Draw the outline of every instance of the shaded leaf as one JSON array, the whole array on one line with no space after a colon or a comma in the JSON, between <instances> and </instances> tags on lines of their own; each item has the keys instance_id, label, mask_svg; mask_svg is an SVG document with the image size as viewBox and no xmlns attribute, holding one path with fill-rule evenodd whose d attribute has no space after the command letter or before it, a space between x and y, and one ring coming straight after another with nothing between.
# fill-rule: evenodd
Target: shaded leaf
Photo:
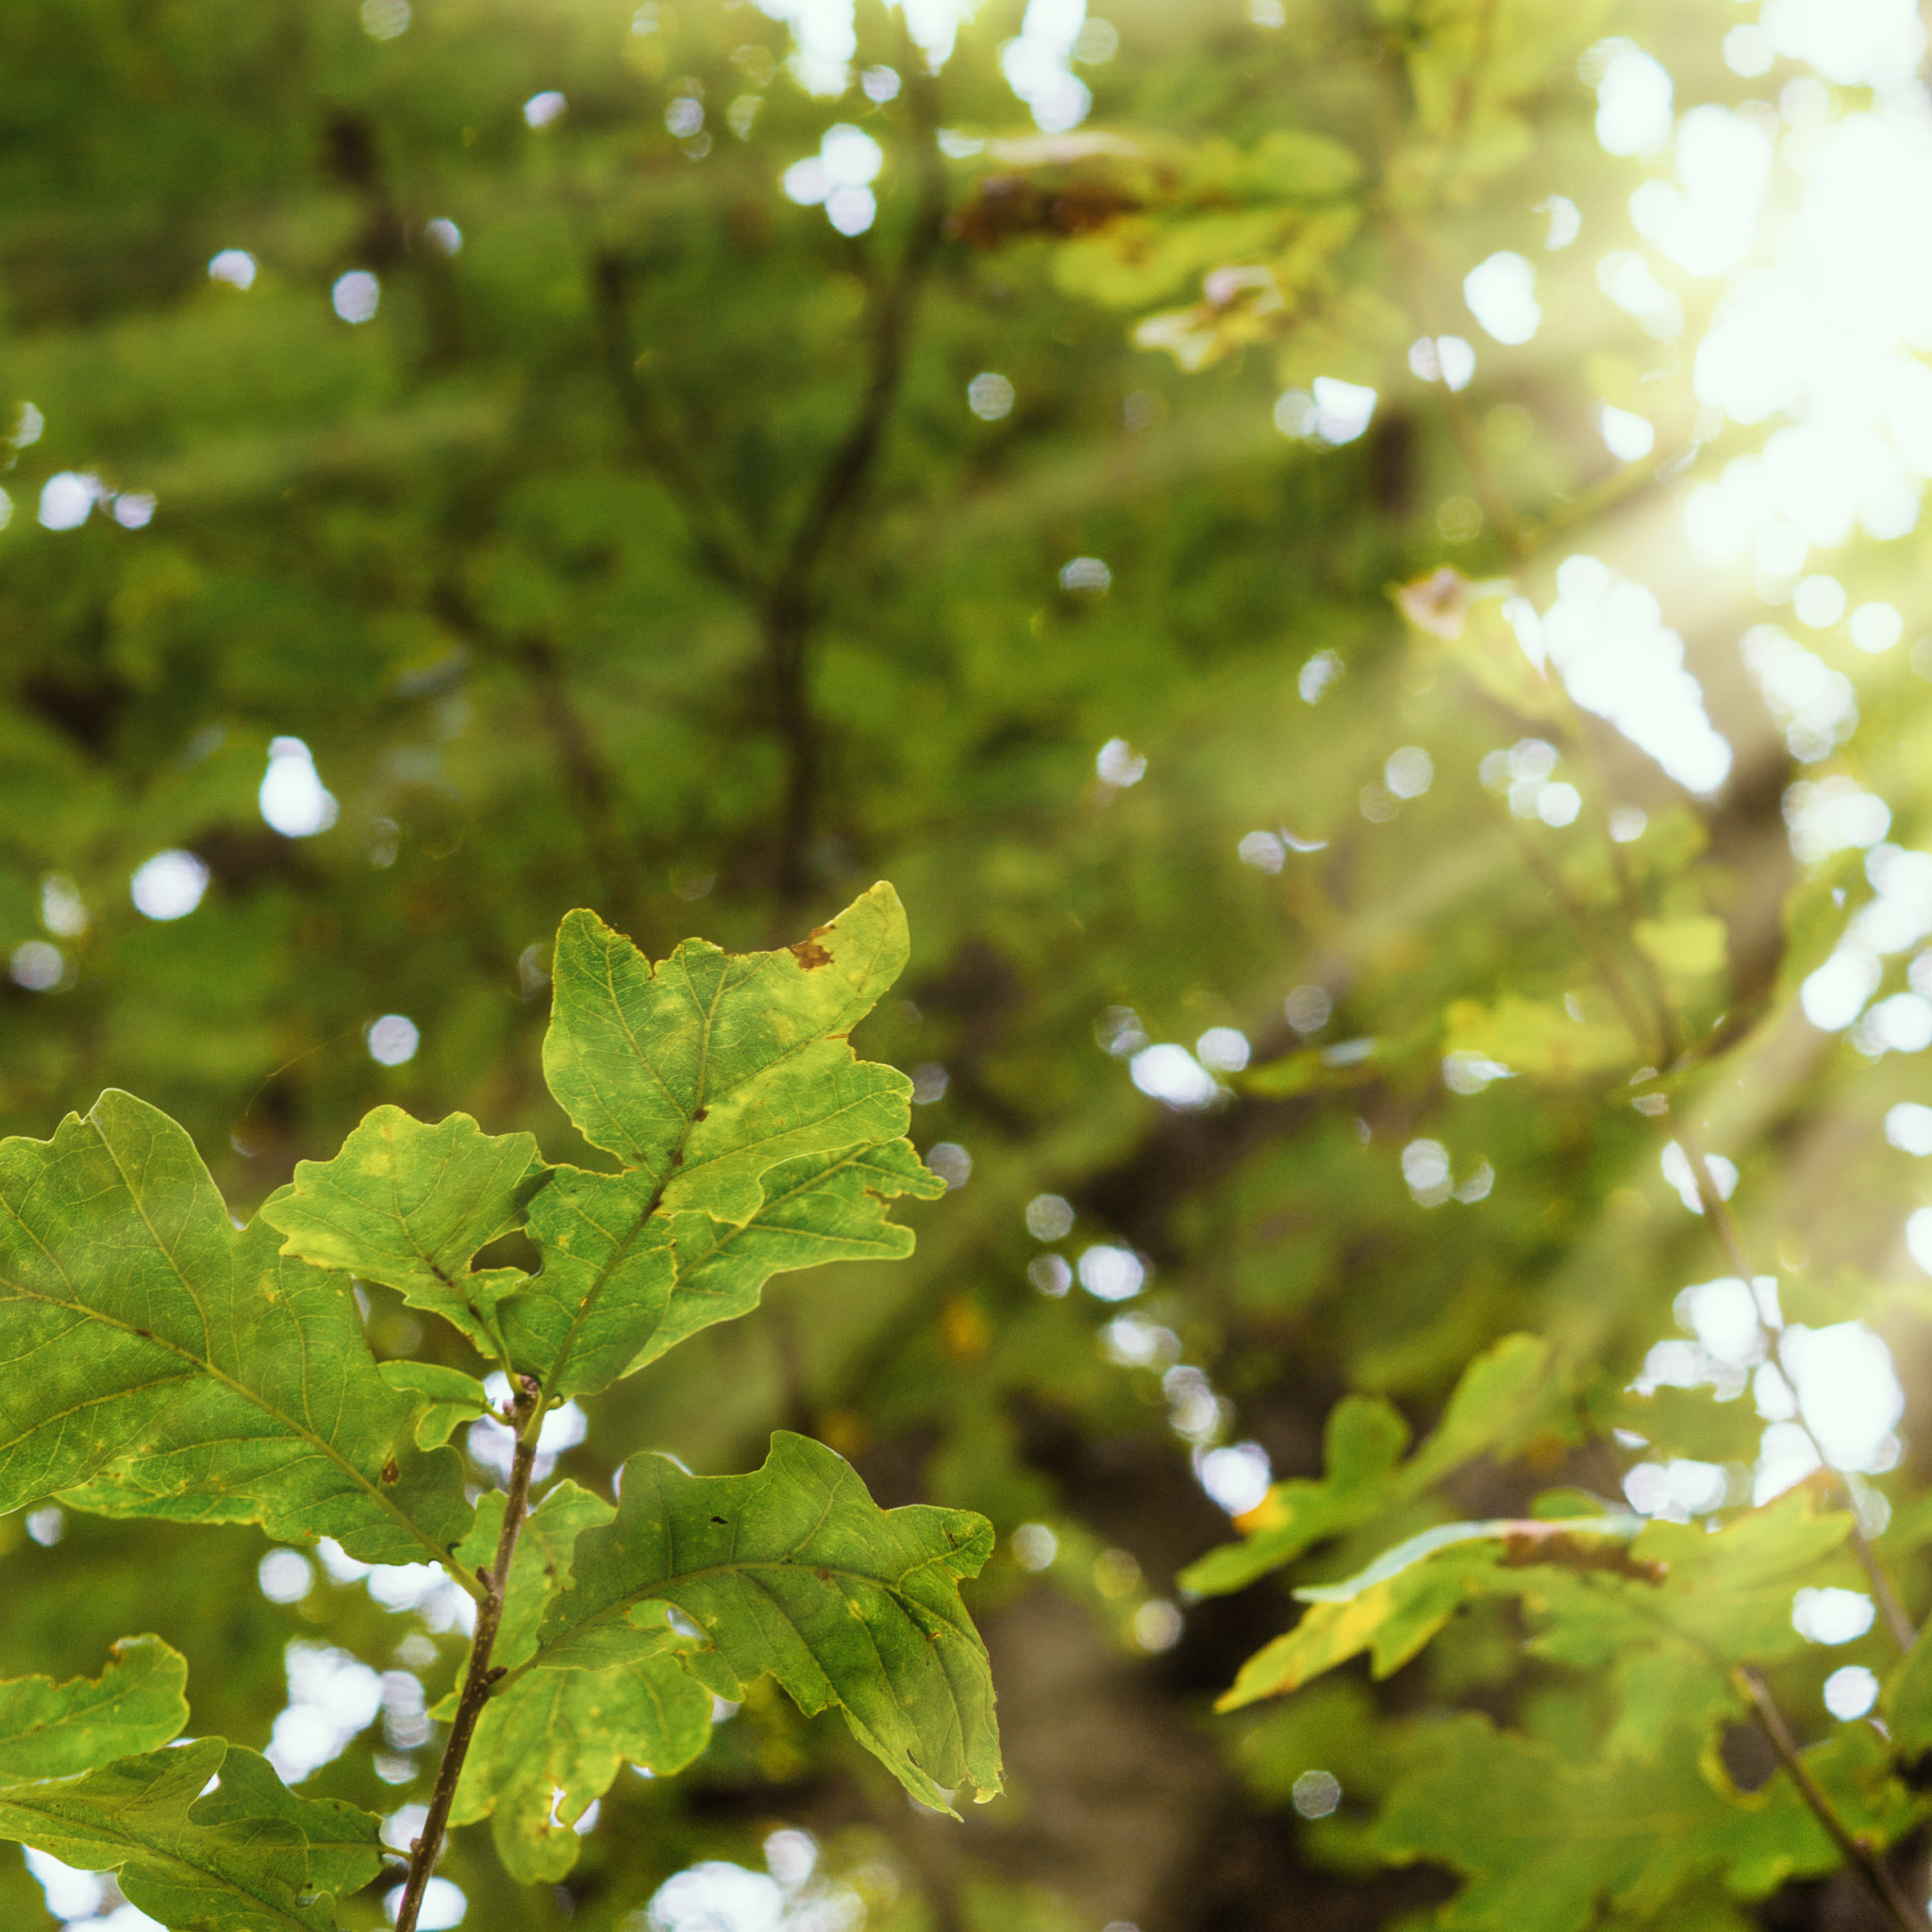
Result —
<instances>
[{"instance_id":1,"label":"shaded leaf","mask_svg":"<svg viewBox=\"0 0 1932 1932\"><path fill-rule=\"evenodd\" d=\"M188 1722L185 1658L156 1636L125 1638L113 1646L112 1659L97 1680L76 1679L60 1685L40 1675L0 1683L0 1784L75 1775L127 1755L154 1750L176 1737Z\"/></svg>"},{"instance_id":2,"label":"shaded leaf","mask_svg":"<svg viewBox=\"0 0 1932 1932\"><path fill-rule=\"evenodd\" d=\"M378 1376L346 1281L278 1253L279 1235L261 1221L239 1231L186 1133L155 1108L110 1089L85 1119L69 1115L49 1142L16 1139L0 1143L0 1510L56 1490L85 1509L202 1522L255 1522L289 1541L331 1535L363 1560L400 1561L441 1557L467 1525L460 1460L446 1449L425 1456L396 1441L411 1407Z\"/></svg>"},{"instance_id":3,"label":"shaded leaf","mask_svg":"<svg viewBox=\"0 0 1932 1932\"><path fill-rule=\"evenodd\" d=\"M1451 1932L1575 1932L1598 1923L1602 1905L1645 1917L1701 1879L1716 1878L1738 1896L1761 1898L1790 1877L1819 1874L1836 1867L1839 1854L1785 1774L1751 1798L1740 1798L1711 1764L1702 1724L1681 1723L1655 1758L1610 1757L1579 1767L1546 1746L1494 1728L1485 1717L1463 1715L1407 1730L1402 1748L1405 1774L1391 1793L1374 1835L1386 1857L1397 1861L1428 1858L1464 1874L1467 1883L1439 1920ZM1805 1757L1852 1828L1883 1842L1909 1824L1913 1809L1896 1786L1885 1783L1884 1745L1867 1727L1847 1727Z\"/></svg>"},{"instance_id":4,"label":"shaded leaf","mask_svg":"<svg viewBox=\"0 0 1932 1932\"><path fill-rule=\"evenodd\" d=\"M714 1650L691 1660L711 1685L733 1696L768 1671L808 1715L837 1705L857 1738L923 1803L948 1810L953 1789L970 1783L982 1797L999 1791L1001 1773L988 1657L958 1597L958 1580L976 1574L992 1550L991 1525L968 1512L920 1506L882 1511L843 1458L811 1440L780 1432L762 1469L746 1476L693 1477L664 1457L641 1455L626 1464L618 1515L609 1526L587 1531L575 1547L575 1583L547 1612L534 1672L603 1667L645 1644L659 1647L667 1602L702 1631Z\"/></svg>"},{"instance_id":5,"label":"shaded leaf","mask_svg":"<svg viewBox=\"0 0 1932 1932\"><path fill-rule=\"evenodd\" d=\"M357 1889L379 1870L378 1820L343 1805L302 1800L288 1791L259 1756L205 1738L183 1747L119 1759L80 1778L0 1788L0 1835L31 1845L82 1870L113 1871L127 1900L177 1932L329 1932L335 1923L327 1893ZM221 1786L203 1798L203 1787L219 1772Z\"/></svg>"}]
</instances>

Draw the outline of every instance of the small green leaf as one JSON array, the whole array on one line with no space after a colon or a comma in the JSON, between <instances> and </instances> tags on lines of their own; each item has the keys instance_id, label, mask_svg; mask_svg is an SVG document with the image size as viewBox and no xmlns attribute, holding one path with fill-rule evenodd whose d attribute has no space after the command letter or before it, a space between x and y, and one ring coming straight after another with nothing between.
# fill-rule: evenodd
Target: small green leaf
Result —
<instances>
[{"instance_id":1,"label":"small green leaf","mask_svg":"<svg viewBox=\"0 0 1932 1932\"><path fill-rule=\"evenodd\" d=\"M660 1327L673 1290L675 1268L669 1217L656 1211L657 1188L643 1174L603 1174L563 1166L533 1206L528 1232L543 1257L544 1267L503 1310L504 1332L514 1360L540 1373L550 1394L574 1395L600 1389L632 1371Z\"/></svg>"},{"instance_id":2,"label":"small green leaf","mask_svg":"<svg viewBox=\"0 0 1932 1932\"><path fill-rule=\"evenodd\" d=\"M416 1407L409 1432L418 1448L430 1449L445 1444L458 1428L491 1412L491 1405L484 1384L464 1372L436 1364L393 1359L378 1365L378 1374L390 1388L415 1399Z\"/></svg>"},{"instance_id":3,"label":"small green leaf","mask_svg":"<svg viewBox=\"0 0 1932 1932\"><path fill-rule=\"evenodd\" d=\"M530 1133L486 1137L473 1118L458 1112L433 1125L417 1121L401 1108L387 1104L369 1112L331 1161L297 1163L292 1183L263 1204L261 1217L285 1235L284 1253L398 1290L409 1305L441 1315L487 1355L500 1354L492 1319L494 1305L525 1279L520 1270L469 1271L476 1251L521 1224L545 1172Z\"/></svg>"},{"instance_id":4,"label":"small green leaf","mask_svg":"<svg viewBox=\"0 0 1932 1932\"><path fill-rule=\"evenodd\" d=\"M344 1805L303 1800L287 1791L263 1758L209 1737L180 1747L119 1759L82 1777L0 1788L0 1835L35 1847L80 1870L113 1871L127 1900L175 1932L333 1932L329 1894L357 1890L379 1870L378 1820ZM219 1772L222 1784L204 1798L203 1788Z\"/></svg>"},{"instance_id":5,"label":"small green leaf","mask_svg":"<svg viewBox=\"0 0 1932 1932\"><path fill-rule=\"evenodd\" d=\"M50 1141L0 1141L0 1357L14 1366L0 1381L0 1511L54 1491L86 1510L207 1523L254 1522L291 1541L330 1535L365 1561L439 1559L468 1525L461 1460L448 1449L421 1454L400 1438L411 1406L377 1375L346 1280L278 1253L279 1234L260 1220L239 1231L186 1133L158 1109L110 1089L85 1119L69 1115Z\"/></svg>"},{"instance_id":6,"label":"small green leaf","mask_svg":"<svg viewBox=\"0 0 1932 1932\"><path fill-rule=\"evenodd\" d=\"M707 1746L711 1730L709 1692L679 1664L675 1652L693 1643L660 1625L658 1646L641 1630L628 1631L625 1659L602 1669L529 1671L514 1676L492 1696L481 1714L452 1809L453 1824L491 1819L493 1840L508 1870L523 1883L558 1882L572 1869L580 1842L572 1827L591 1801L605 1793L626 1759L664 1775L681 1769ZM548 1606L570 1582L575 1541L584 1531L609 1523L615 1511L600 1498L566 1480L552 1489L527 1521L516 1550L493 1660L514 1673L536 1650L538 1626ZM458 1559L475 1567L492 1562L505 1507L501 1491L486 1496Z\"/></svg>"},{"instance_id":7,"label":"small green leaf","mask_svg":"<svg viewBox=\"0 0 1932 1932\"><path fill-rule=\"evenodd\" d=\"M58 1685L40 1675L0 1683L0 1784L73 1776L128 1755L154 1750L175 1739L189 1721L185 1658L156 1636L121 1639L99 1680L76 1679Z\"/></svg>"},{"instance_id":8,"label":"small green leaf","mask_svg":"<svg viewBox=\"0 0 1932 1932\"><path fill-rule=\"evenodd\" d=\"M1434 1433L1407 1463L1396 1466L1408 1426L1391 1406L1375 1398L1346 1396L1330 1414L1325 1436L1326 1476L1319 1482L1297 1478L1278 1485L1241 1521L1246 1540L1213 1551L1190 1567L1178 1580L1197 1596L1223 1594L1241 1589L1330 1537L1365 1524L1400 1503L1409 1502L1477 1455L1514 1455L1541 1438L1568 1430L1565 1392L1551 1372L1551 1348L1543 1339L1518 1334L1503 1338L1466 1368Z\"/></svg>"},{"instance_id":9,"label":"small green leaf","mask_svg":"<svg viewBox=\"0 0 1932 1932\"><path fill-rule=\"evenodd\" d=\"M1200 1597L1224 1594L1242 1588L1295 1557L1318 1542L1369 1520L1390 1505L1392 1474L1408 1437L1408 1426L1392 1406L1378 1398L1347 1396L1330 1411L1324 1435L1327 1475L1321 1481L1295 1479L1275 1485L1242 1524L1251 1531L1244 1541L1213 1550L1184 1571L1178 1580L1184 1589Z\"/></svg>"},{"instance_id":10,"label":"small green leaf","mask_svg":"<svg viewBox=\"0 0 1932 1932\"><path fill-rule=\"evenodd\" d=\"M837 1705L856 1737L923 1803L949 1811L952 1790L968 1783L984 1798L1002 1788L992 1687L985 1651L958 1598L958 1580L977 1574L992 1549L991 1525L968 1512L919 1506L881 1511L852 1469L826 1446L780 1432L762 1469L747 1476L691 1477L667 1458L643 1454L626 1463L618 1514L610 1526L588 1531L575 1546L575 1584L549 1608L533 1671L598 1669L638 1648L661 1649L667 1602L700 1629L714 1650L691 1659L710 1685L732 1696L768 1671L808 1715Z\"/></svg>"}]
</instances>

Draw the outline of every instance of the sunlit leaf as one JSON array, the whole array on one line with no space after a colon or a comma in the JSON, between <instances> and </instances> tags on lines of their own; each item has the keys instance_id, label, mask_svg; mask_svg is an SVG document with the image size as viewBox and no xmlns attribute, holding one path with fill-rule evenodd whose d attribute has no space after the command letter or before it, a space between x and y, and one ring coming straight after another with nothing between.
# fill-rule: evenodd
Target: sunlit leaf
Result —
<instances>
[{"instance_id":1,"label":"sunlit leaf","mask_svg":"<svg viewBox=\"0 0 1932 1932\"><path fill-rule=\"evenodd\" d=\"M489 1356L500 1350L492 1321L495 1304L525 1278L518 1270L470 1271L476 1251L523 1222L531 1196L544 1176L531 1134L486 1136L470 1116L458 1113L430 1126L397 1107L383 1106L368 1114L329 1162L297 1162L292 1184L265 1202L261 1217L287 1236L285 1253L399 1290L408 1303L445 1317Z\"/></svg>"}]
</instances>

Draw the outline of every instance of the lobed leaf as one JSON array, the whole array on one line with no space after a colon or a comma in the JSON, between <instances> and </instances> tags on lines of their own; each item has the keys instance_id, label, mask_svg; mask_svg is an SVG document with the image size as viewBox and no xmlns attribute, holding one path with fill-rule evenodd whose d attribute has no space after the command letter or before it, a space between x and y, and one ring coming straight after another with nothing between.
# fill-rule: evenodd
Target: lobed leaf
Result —
<instances>
[{"instance_id":1,"label":"lobed leaf","mask_svg":"<svg viewBox=\"0 0 1932 1932\"><path fill-rule=\"evenodd\" d=\"M587 1140L625 1163L620 1174L559 1167L532 1203L527 1230L545 1260L542 1272L501 1306L502 1332L515 1359L539 1371L550 1394L588 1393L641 1367L698 1328L749 1310L773 1273L832 1259L887 1257L909 1252L911 1235L885 1222L885 1202L907 1193L932 1198L944 1190L905 1141L910 1085L895 1069L858 1060L845 1038L901 971L908 951L903 912L893 890L882 882L795 946L739 957L693 939L657 966L589 911L566 916L555 955L556 1001L543 1056L550 1087Z\"/></svg>"},{"instance_id":2,"label":"lobed leaf","mask_svg":"<svg viewBox=\"0 0 1932 1932\"><path fill-rule=\"evenodd\" d=\"M15 1138L0 1143L0 1511L55 1491L87 1510L209 1523L254 1522L288 1541L331 1535L363 1560L394 1562L442 1556L469 1521L460 1460L447 1449L422 1454L398 1439L411 1407L376 1374L346 1281L277 1252L277 1232L260 1220L239 1231L186 1132L146 1103L109 1089L85 1119L69 1115L48 1142Z\"/></svg>"},{"instance_id":3,"label":"lobed leaf","mask_svg":"<svg viewBox=\"0 0 1932 1932\"><path fill-rule=\"evenodd\" d=\"M853 1732L920 1802L948 1811L953 1790L968 1783L984 1798L1002 1788L992 1690L985 1650L958 1597L958 1581L976 1574L991 1552L991 1525L968 1512L918 1506L882 1511L843 1458L809 1439L780 1432L762 1468L747 1476L694 1477L665 1457L641 1455L627 1463L615 1521L586 1532L575 1546L575 1582L547 1610L531 1673L599 1671L641 1650L662 1650L667 1603L698 1628L712 1647L689 1659L711 1688L732 1697L768 1672L808 1715L837 1706Z\"/></svg>"},{"instance_id":4,"label":"lobed leaf","mask_svg":"<svg viewBox=\"0 0 1932 1932\"><path fill-rule=\"evenodd\" d=\"M494 1321L495 1305L526 1279L520 1269L470 1272L474 1257L485 1245L522 1224L530 1199L546 1174L530 1133L486 1136L472 1117L458 1112L433 1125L417 1121L400 1108L385 1104L365 1116L332 1160L297 1162L292 1182L264 1204L260 1216L286 1236L283 1253L391 1287L410 1305L444 1317L488 1356L502 1354Z\"/></svg>"},{"instance_id":5,"label":"lobed leaf","mask_svg":"<svg viewBox=\"0 0 1932 1932\"><path fill-rule=\"evenodd\" d=\"M479 1719L451 1815L458 1825L490 1817L493 1840L507 1869L523 1883L558 1882L572 1869L580 1841L571 1826L611 1783L626 1759L661 1775L680 1770L706 1747L711 1732L710 1692L682 1667L675 1653L691 1642L662 1624L656 1634L635 1631L634 1654L601 1669L532 1671L516 1676L489 1700ZM567 1480L554 1487L526 1522L512 1565L493 1660L513 1671L535 1653L542 1614L570 1580L574 1549L580 1534L612 1520L612 1506ZM484 1499L458 1559L477 1565L492 1561L505 1499L496 1491Z\"/></svg>"},{"instance_id":6,"label":"lobed leaf","mask_svg":"<svg viewBox=\"0 0 1932 1932\"><path fill-rule=\"evenodd\" d=\"M158 1748L177 1736L189 1720L185 1658L159 1639L151 1635L125 1639L114 1644L111 1660L97 1680L79 1678L60 1685L40 1675L0 1683L0 1784L72 1776L99 1768L118 1757Z\"/></svg>"},{"instance_id":7,"label":"lobed leaf","mask_svg":"<svg viewBox=\"0 0 1932 1932\"><path fill-rule=\"evenodd\" d=\"M359 1889L380 1869L379 1820L341 1803L299 1799L283 1787L265 1758L209 1737L176 1748L121 1758L76 1778L0 1787L0 1836L26 1843L79 1869L114 1872L129 1902L175 1932L333 1932L330 1896ZM216 1773L219 1788L202 1795Z\"/></svg>"},{"instance_id":8,"label":"lobed leaf","mask_svg":"<svg viewBox=\"0 0 1932 1932\"><path fill-rule=\"evenodd\" d=\"M1785 1774L1747 1799L1709 1766L1704 1724L1680 1721L1653 1758L1606 1757L1586 1765L1566 1761L1548 1746L1496 1728L1483 1716L1463 1715L1409 1730L1402 1751L1407 1762L1374 1834L1384 1856L1399 1863L1426 1858L1463 1873L1467 1883L1438 1920L1447 1932L1577 1932L1601 1923L1604 1906L1648 1920L1680 1892L1710 1879L1746 1899L1765 1896L1790 1877L1818 1875L1838 1865L1837 1850ZM1868 1728L1847 1726L1805 1758L1850 1827L1884 1842L1909 1824L1913 1807L1885 1777L1883 1744Z\"/></svg>"},{"instance_id":9,"label":"lobed leaf","mask_svg":"<svg viewBox=\"0 0 1932 1932\"><path fill-rule=\"evenodd\" d=\"M1821 1507L1821 1486L1807 1483L1717 1530L1614 1514L1559 1520L1510 1519L1441 1524L1391 1549L1347 1581L1294 1591L1310 1608L1301 1622L1248 1659L1217 1707L1226 1710L1291 1690L1366 1650L1377 1676L1387 1675L1416 1654L1462 1605L1487 1594L1518 1596L1541 1627L1530 1646L1538 1655L1588 1670L1642 1657L1654 1689L1682 1682L1681 1664L1734 1702L1724 1674L1732 1664L1777 1662L1806 1648L1790 1619L1792 1593L1801 1583L1852 1581L1850 1574L1824 1567L1849 1537L1850 1513ZM1681 1690L1662 1693L1666 1708Z\"/></svg>"}]
</instances>

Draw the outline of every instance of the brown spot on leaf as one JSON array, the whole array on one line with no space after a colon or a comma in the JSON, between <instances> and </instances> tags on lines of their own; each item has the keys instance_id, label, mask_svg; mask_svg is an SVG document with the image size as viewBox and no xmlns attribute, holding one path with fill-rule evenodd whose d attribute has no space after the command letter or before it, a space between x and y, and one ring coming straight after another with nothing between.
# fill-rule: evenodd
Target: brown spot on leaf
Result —
<instances>
[{"instance_id":1,"label":"brown spot on leaf","mask_svg":"<svg viewBox=\"0 0 1932 1932\"><path fill-rule=\"evenodd\" d=\"M804 969L810 971L832 963L832 954L818 942L821 936L832 932L834 928L828 925L815 928L808 938L789 948Z\"/></svg>"},{"instance_id":2,"label":"brown spot on leaf","mask_svg":"<svg viewBox=\"0 0 1932 1932\"><path fill-rule=\"evenodd\" d=\"M386 1483L395 1483L399 1478L400 1474L399 1465L392 1456L385 1464L381 1472L381 1478Z\"/></svg>"}]
</instances>

